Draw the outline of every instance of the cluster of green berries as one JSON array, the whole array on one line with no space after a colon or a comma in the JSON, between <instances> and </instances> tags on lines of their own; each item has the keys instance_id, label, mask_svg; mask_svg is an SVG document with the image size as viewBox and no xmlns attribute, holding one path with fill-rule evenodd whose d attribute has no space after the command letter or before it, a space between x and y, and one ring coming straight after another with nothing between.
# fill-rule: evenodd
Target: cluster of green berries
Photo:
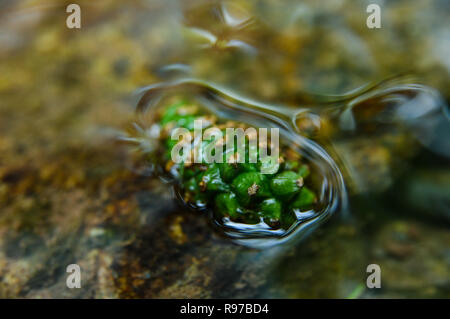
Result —
<instances>
[{"instance_id":1,"label":"cluster of green berries","mask_svg":"<svg viewBox=\"0 0 450 319\"><path fill-rule=\"evenodd\" d=\"M302 164L300 155L291 149L285 147L281 149L279 160L271 164L276 166L272 174L261 174L261 165L265 165L258 156L256 163L249 163L249 136L245 137L245 163L236 160L238 153L234 150L224 152L224 158L222 163L187 163L175 164L171 159L171 150L179 141L171 139L171 130L181 127L193 132L195 119L201 119L207 123L206 127L217 127L224 132L227 127L240 127L245 129L246 125L240 122L232 121L220 121L214 116L196 106L183 101L179 101L160 111L158 117L161 133L161 151L159 156L166 171L176 172L181 182L182 195L186 203L199 208L207 207L213 209L215 216L222 218L228 218L234 222L249 224L258 224L262 222L272 229L288 229L297 219L295 212L313 209L316 202L316 194L304 184L310 172L307 165ZM209 143L217 143L217 140L203 141L192 149L206 149Z\"/></svg>"}]
</instances>

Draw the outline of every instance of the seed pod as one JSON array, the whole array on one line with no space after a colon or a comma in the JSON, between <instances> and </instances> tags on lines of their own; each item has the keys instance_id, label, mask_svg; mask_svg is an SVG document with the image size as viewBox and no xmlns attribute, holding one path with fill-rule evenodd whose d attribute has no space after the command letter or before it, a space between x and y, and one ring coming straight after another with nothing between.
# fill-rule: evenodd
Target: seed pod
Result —
<instances>
[{"instance_id":1,"label":"seed pod","mask_svg":"<svg viewBox=\"0 0 450 319\"><path fill-rule=\"evenodd\" d=\"M275 176L271 181L270 186L273 193L277 196L290 196L295 194L299 192L303 186L304 180L303 182L303 177L296 173L292 171L283 171Z\"/></svg>"}]
</instances>

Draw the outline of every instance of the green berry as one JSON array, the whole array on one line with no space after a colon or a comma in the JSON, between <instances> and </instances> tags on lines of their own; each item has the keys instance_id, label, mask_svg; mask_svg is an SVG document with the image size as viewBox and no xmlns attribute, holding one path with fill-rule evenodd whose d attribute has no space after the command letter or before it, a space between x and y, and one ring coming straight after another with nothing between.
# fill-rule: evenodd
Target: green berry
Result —
<instances>
[{"instance_id":1,"label":"green berry","mask_svg":"<svg viewBox=\"0 0 450 319\"><path fill-rule=\"evenodd\" d=\"M224 181L227 182L231 181L235 176L239 173L240 169L238 166L226 163L221 163L217 164L219 167L221 176Z\"/></svg>"},{"instance_id":2,"label":"green berry","mask_svg":"<svg viewBox=\"0 0 450 319\"><path fill-rule=\"evenodd\" d=\"M244 205L248 205L252 200L254 198L266 198L271 196L270 190L268 184L266 177L258 172L245 172L238 175L232 182L232 188L237 195L239 199Z\"/></svg>"},{"instance_id":3,"label":"green berry","mask_svg":"<svg viewBox=\"0 0 450 319\"><path fill-rule=\"evenodd\" d=\"M210 164L209 168L202 174L201 175L200 186L201 190L212 191L212 192L217 191L229 191L230 189L229 185L224 182L221 177L219 167L215 164Z\"/></svg>"},{"instance_id":4,"label":"green berry","mask_svg":"<svg viewBox=\"0 0 450 319\"><path fill-rule=\"evenodd\" d=\"M301 165L299 169L298 170L298 174L303 178L307 178L305 177L309 176L310 170L309 172L309 167L306 165Z\"/></svg>"},{"instance_id":5,"label":"green berry","mask_svg":"<svg viewBox=\"0 0 450 319\"><path fill-rule=\"evenodd\" d=\"M296 208L302 210L308 210L312 208L316 200L316 196L315 195L312 191L305 187L303 187L300 192L293 200L291 204L291 208Z\"/></svg>"},{"instance_id":6,"label":"green berry","mask_svg":"<svg viewBox=\"0 0 450 319\"><path fill-rule=\"evenodd\" d=\"M195 150L200 155L202 160L201 164L184 165L184 163L175 166L163 161L170 161L171 151L178 141L164 135L162 142L165 147L162 154L163 165L168 164L166 169L172 172L172 167L176 168L180 177L184 191L184 199L197 207L211 207L218 216L227 217L236 222L248 224L258 224L263 219L266 224L273 228L289 229L297 219L296 212L312 209L316 200L316 195L309 189L303 186L303 180L309 176L309 168L299 158L290 156L285 162L280 163L278 158L259 158L258 144L251 143L246 137L245 142L245 155L239 151L235 142L234 148L226 149L224 144L224 163L206 163L206 154L214 155L214 147L223 141L209 140L202 140ZM180 110L187 103L182 101L168 106L158 122L166 129L178 127L183 127L193 131L194 120L209 114L199 111L196 107ZM250 163L249 152L250 146L257 154L257 163ZM285 154L280 150L281 158L286 158ZM245 157L245 162L240 164L241 158ZM236 128L243 123L236 122ZM219 120L219 124L225 124Z\"/></svg>"},{"instance_id":7,"label":"green berry","mask_svg":"<svg viewBox=\"0 0 450 319\"><path fill-rule=\"evenodd\" d=\"M198 183L194 177L193 177L189 179L184 183L184 186L185 190L189 192L194 194L198 192L199 192L198 185Z\"/></svg>"},{"instance_id":8,"label":"green berry","mask_svg":"<svg viewBox=\"0 0 450 319\"><path fill-rule=\"evenodd\" d=\"M300 167L300 163L297 161L286 161L283 166L284 168L284 170L290 170L295 171Z\"/></svg>"},{"instance_id":9,"label":"green berry","mask_svg":"<svg viewBox=\"0 0 450 319\"><path fill-rule=\"evenodd\" d=\"M271 181L270 186L273 193L277 196L289 196L294 194L300 191L300 190L303 185L303 178L298 174L292 171L285 171L276 175Z\"/></svg>"},{"instance_id":10,"label":"green berry","mask_svg":"<svg viewBox=\"0 0 450 319\"><path fill-rule=\"evenodd\" d=\"M221 214L223 216L229 216L232 218L236 218L241 214L241 210L237 199L235 194L231 192L227 193L221 193L215 196L215 207L217 211L217 213Z\"/></svg>"},{"instance_id":11,"label":"green berry","mask_svg":"<svg viewBox=\"0 0 450 319\"><path fill-rule=\"evenodd\" d=\"M199 206L203 206L207 204L207 198L204 193L200 191L198 183L198 181L195 177L191 177L193 178L190 178L183 184L185 192L190 195L189 196L189 200L187 201L193 202L197 205Z\"/></svg>"},{"instance_id":12,"label":"green berry","mask_svg":"<svg viewBox=\"0 0 450 319\"><path fill-rule=\"evenodd\" d=\"M260 211L263 217L263 218L267 218L274 221L278 221L280 218L282 210L282 206L281 202L274 198L270 198L261 202L260 207Z\"/></svg>"},{"instance_id":13,"label":"green berry","mask_svg":"<svg viewBox=\"0 0 450 319\"><path fill-rule=\"evenodd\" d=\"M256 163L239 163L238 165L239 167L242 171L251 172L258 172L259 170Z\"/></svg>"},{"instance_id":14,"label":"green berry","mask_svg":"<svg viewBox=\"0 0 450 319\"><path fill-rule=\"evenodd\" d=\"M294 212L295 211L290 210L290 211L283 212L283 213L281 216L280 222L281 224L281 228L286 229L286 230L290 228L293 223L297 220L297 218Z\"/></svg>"}]
</instances>

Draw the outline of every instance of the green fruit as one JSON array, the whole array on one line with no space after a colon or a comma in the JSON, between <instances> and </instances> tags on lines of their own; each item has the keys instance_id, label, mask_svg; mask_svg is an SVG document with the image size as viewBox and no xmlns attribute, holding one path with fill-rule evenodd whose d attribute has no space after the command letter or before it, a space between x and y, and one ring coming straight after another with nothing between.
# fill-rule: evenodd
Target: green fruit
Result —
<instances>
[{"instance_id":1,"label":"green fruit","mask_svg":"<svg viewBox=\"0 0 450 319\"><path fill-rule=\"evenodd\" d=\"M221 191L228 191L230 190L230 186L223 181L220 175L220 171L218 166L215 164L210 164L209 168L201 175L200 186L201 190L212 191L210 192Z\"/></svg>"},{"instance_id":2,"label":"green fruit","mask_svg":"<svg viewBox=\"0 0 450 319\"><path fill-rule=\"evenodd\" d=\"M297 218L293 210L284 212L281 216L280 222L281 224L281 228L286 229L286 230L290 228L293 223L297 220Z\"/></svg>"},{"instance_id":3,"label":"green fruit","mask_svg":"<svg viewBox=\"0 0 450 319\"><path fill-rule=\"evenodd\" d=\"M290 170L295 171L300 167L300 163L297 161L286 161L283 166L284 166L284 170Z\"/></svg>"},{"instance_id":4,"label":"green fruit","mask_svg":"<svg viewBox=\"0 0 450 319\"><path fill-rule=\"evenodd\" d=\"M245 155L239 153L237 145L227 150L224 145L224 163L206 163L205 154L214 154L216 145L223 141L209 140L201 140L198 149L194 149L201 157L202 163L174 164L170 162L172 148L179 142L162 133L162 165L167 170L173 172L173 168L177 169L183 188L185 201L200 207L208 207L213 208L217 216L228 217L235 222L250 224L258 224L262 220L272 228L288 229L297 219L295 211L312 209L316 200L316 195L309 189L303 186L303 179L307 178L310 172L308 166L301 162L299 157L283 154L283 148L280 152L281 158L289 157L287 161L281 164L278 158L260 158L257 144L245 139ZM199 112L196 107L180 110L187 102L181 102L170 105L161 116L159 122L166 130L181 127L193 130L193 124L195 120L206 116L205 112ZM249 148L256 152L257 163L250 163ZM239 127L243 123L233 122L229 126ZM239 156L241 155L245 158L245 163L240 163ZM219 125L225 123L219 121Z\"/></svg>"},{"instance_id":5,"label":"green fruit","mask_svg":"<svg viewBox=\"0 0 450 319\"><path fill-rule=\"evenodd\" d=\"M239 168L243 171L250 172L258 172L259 170L256 164L257 163L240 163L238 164Z\"/></svg>"},{"instance_id":6,"label":"green fruit","mask_svg":"<svg viewBox=\"0 0 450 319\"><path fill-rule=\"evenodd\" d=\"M207 204L207 198L205 195L205 193L201 192L199 188L198 181L195 177L193 177L189 179L183 184L186 194L188 194L188 201L194 203L199 206L203 206Z\"/></svg>"},{"instance_id":7,"label":"green fruit","mask_svg":"<svg viewBox=\"0 0 450 319\"><path fill-rule=\"evenodd\" d=\"M310 170L309 172L309 167L306 165L301 165L299 169L298 170L298 174L303 178L307 178L305 177L309 176Z\"/></svg>"},{"instance_id":8,"label":"green fruit","mask_svg":"<svg viewBox=\"0 0 450 319\"><path fill-rule=\"evenodd\" d=\"M196 179L193 177L189 179L184 183L184 186L185 190L193 194L198 193L199 191L198 183Z\"/></svg>"},{"instance_id":9,"label":"green fruit","mask_svg":"<svg viewBox=\"0 0 450 319\"><path fill-rule=\"evenodd\" d=\"M220 163L218 164L217 164L220 170L220 173L222 178L225 182L229 182L239 173L240 169L238 166L226 163Z\"/></svg>"},{"instance_id":10,"label":"green fruit","mask_svg":"<svg viewBox=\"0 0 450 319\"><path fill-rule=\"evenodd\" d=\"M235 194L231 192L227 193L221 193L215 196L215 207L217 211L217 213L221 214L223 216L228 216L232 218L236 218L241 214L241 210Z\"/></svg>"},{"instance_id":11,"label":"green fruit","mask_svg":"<svg viewBox=\"0 0 450 319\"><path fill-rule=\"evenodd\" d=\"M296 193L300 191L300 190L303 185L303 178L298 174L292 171L285 171L278 174L271 180L270 187L273 193L277 196L289 196Z\"/></svg>"},{"instance_id":12,"label":"green fruit","mask_svg":"<svg viewBox=\"0 0 450 319\"><path fill-rule=\"evenodd\" d=\"M303 187L300 192L293 200L291 204L291 208L296 208L302 210L308 210L312 208L316 200L316 196L315 195L312 191L305 187Z\"/></svg>"},{"instance_id":13,"label":"green fruit","mask_svg":"<svg viewBox=\"0 0 450 319\"><path fill-rule=\"evenodd\" d=\"M231 186L234 191L237 195L239 200L246 205L250 204L254 198L266 198L271 196L266 177L258 172L245 172L240 174L235 178L233 180Z\"/></svg>"},{"instance_id":14,"label":"green fruit","mask_svg":"<svg viewBox=\"0 0 450 319\"><path fill-rule=\"evenodd\" d=\"M282 206L281 202L274 198L270 198L261 202L260 207L260 211L263 217L263 218L267 218L273 220L279 220L281 215L282 210Z\"/></svg>"}]
</instances>

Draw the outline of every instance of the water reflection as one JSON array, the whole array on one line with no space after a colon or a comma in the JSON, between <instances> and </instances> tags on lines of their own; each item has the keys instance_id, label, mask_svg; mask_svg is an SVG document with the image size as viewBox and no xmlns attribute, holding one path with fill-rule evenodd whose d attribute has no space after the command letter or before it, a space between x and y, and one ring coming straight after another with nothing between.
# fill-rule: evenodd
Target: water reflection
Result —
<instances>
[{"instance_id":1,"label":"water reflection","mask_svg":"<svg viewBox=\"0 0 450 319\"><path fill-rule=\"evenodd\" d=\"M236 7L237 3L229 2L214 2L210 5L203 5L200 7L191 8L186 13L184 18L186 27L185 28L186 36L191 38L194 41L198 41L198 48L219 50L236 49L250 55L257 55L257 49L247 42L252 41L251 36L247 31L252 29L255 25L255 19L241 9L241 16L238 17L230 12L230 5ZM199 21L197 17L193 21L189 21L189 12L195 12L195 16L199 14L199 11L209 11L208 17L212 17L216 19L216 23L208 24L201 20ZM195 26L200 23L206 27L199 26Z\"/></svg>"}]
</instances>

